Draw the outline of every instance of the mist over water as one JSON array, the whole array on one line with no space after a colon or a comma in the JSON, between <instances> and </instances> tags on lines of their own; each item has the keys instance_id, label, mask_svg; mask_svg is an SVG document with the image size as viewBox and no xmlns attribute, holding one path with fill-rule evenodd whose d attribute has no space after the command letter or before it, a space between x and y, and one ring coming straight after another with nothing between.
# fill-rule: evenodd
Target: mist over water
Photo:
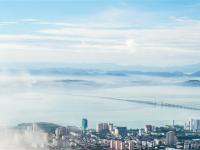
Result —
<instances>
[{"instance_id":1,"label":"mist over water","mask_svg":"<svg viewBox=\"0 0 200 150\"><path fill-rule=\"evenodd\" d=\"M80 126L80 120L84 117L88 118L89 122L89 127L95 127L95 124L100 121L111 122L117 125L122 125L134 128L137 127L142 127L146 124L163 125L172 123L172 120L183 124L190 119L198 117L200 115L200 111L189 110L156 106L151 106L143 104L131 103L123 101L118 101L98 98L98 97L105 96L117 98L146 100L160 103L164 102L186 106L200 107L199 96L200 98L200 87L191 87L175 85L188 79L185 77L161 78L163 77L133 76L120 77L118 76L80 76L64 75L60 76L56 75L32 75L25 72L18 74L14 74L2 73L0 77L0 125L3 127L12 126L24 122L51 122L63 125L73 125ZM87 97L89 96L97 96L97 97Z\"/></svg>"}]
</instances>

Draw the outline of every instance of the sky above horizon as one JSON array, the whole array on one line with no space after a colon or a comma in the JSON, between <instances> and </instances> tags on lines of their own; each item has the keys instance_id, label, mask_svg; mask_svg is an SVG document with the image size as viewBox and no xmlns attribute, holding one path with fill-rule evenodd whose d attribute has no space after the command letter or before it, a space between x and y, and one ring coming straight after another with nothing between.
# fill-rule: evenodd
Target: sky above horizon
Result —
<instances>
[{"instance_id":1,"label":"sky above horizon","mask_svg":"<svg viewBox=\"0 0 200 150\"><path fill-rule=\"evenodd\" d=\"M196 0L104 0L15 0L0 0L0 62L32 62L51 62L74 63L109 63L135 65L158 66L168 66L200 63L200 8L200 1Z\"/></svg>"}]
</instances>

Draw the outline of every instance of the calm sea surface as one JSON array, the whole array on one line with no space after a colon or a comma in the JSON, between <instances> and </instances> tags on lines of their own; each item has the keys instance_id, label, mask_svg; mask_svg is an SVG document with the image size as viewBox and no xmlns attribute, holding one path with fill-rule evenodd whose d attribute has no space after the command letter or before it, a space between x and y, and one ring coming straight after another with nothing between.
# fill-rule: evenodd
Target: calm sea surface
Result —
<instances>
[{"instance_id":1,"label":"calm sea surface","mask_svg":"<svg viewBox=\"0 0 200 150\"><path fill-rule=\"evenodd\" d=\"M200 108L200 88L196 87L187 87L172 85L137 85L127 84L128 82L133 80L133 78L128 79L126 78L100 78L102 77L94 78L89 78L91 82L87 82L83 81L84 77L79 79L72 77L45 77L22 76L18 77L1 77L0 86L0 124L3 126L7 125L11 126L23 122L51 122L63 125L72 125L81 126L81 119L84 117L88 118L90 127L94 128L97 122L112 122L116 125L123 126L127 126L131 128L143 127L146 124L160 125L171 124L174 119L176 123L183 124L193 118L200 118L200 111L164 107L147 105L148 104L140 104L123 101L118 101L110 99L97 98L99 96L128 99L146 100L154 102L163 103L165 102L175 104Z\"/></svg>"}]
</instances>

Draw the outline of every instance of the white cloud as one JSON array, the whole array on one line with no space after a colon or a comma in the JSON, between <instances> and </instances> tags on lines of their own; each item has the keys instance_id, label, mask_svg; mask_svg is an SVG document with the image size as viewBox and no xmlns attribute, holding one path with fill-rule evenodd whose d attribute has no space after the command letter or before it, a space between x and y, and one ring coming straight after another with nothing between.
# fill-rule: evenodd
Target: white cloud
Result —
<instances>
[{"instance_id":1,"label":"white cloud","mask_svg":"<svg viewBox=\"0 0 200 150\"><path fill-rule=\"evenodd\" d=\"M160 62L158 64L165 64L165 61L160 59L168 54L168 58L171 62L179 64L182 63L183 58L188 62L194 63L191 61L200 55L199 45L200 29L200 20L192 20L184 17L180 18L172 17L169 19L173 20L171 25L162 26L151 28L144 28L138 29L127 25L112 23L114 24L100 23L97 22L84 24L82 23L54 22L45 21L34 19L27 20L27 22L33 22L36 24L46 24L45 28L42 27L29 34L0 34L0 47L1 55L0 57L1 61L20 61L18 60L25 61L36 61L40 60L51 61L64 61L75 62L83 60L89 62L99 62L103 61L117 63L120 61L126 61L123 63L149 63L151 59L152 63ZM52 23L53 27L48 26ZM198 62L197 58L195 61Z\"/></svg>"},{"instance_id":2,"label":"white cloud","mask_svg":"<svg viewBox=\"0 0 200 150\"><path fill-rule=\"evenodd\" d=\"M126 44L127 48L130 52L135 52L137 49L137 44L134 39L128 39L125 44Z\"/></svg>"},{"instance_id":3,"label":"white cloud","mask_svg":"<svg viewBox=\"0 0 200 150\"><path fill-rule=\"evenodd\" d=\"M14 25L18 23L17 21L0 21L0 26L1 26Z\"/></svg>"}]
</instances>

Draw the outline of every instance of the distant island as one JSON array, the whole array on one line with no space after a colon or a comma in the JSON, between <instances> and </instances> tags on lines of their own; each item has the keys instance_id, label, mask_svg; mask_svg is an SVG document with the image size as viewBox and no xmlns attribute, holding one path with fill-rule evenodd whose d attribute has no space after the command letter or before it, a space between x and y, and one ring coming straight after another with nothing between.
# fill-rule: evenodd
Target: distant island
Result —
<instances>
[{"instance_id":1,"label":"distant island","mask_svg":"<svg viewBox=\"0 0 200 150\"><path fill-rule=\"evenodd\" d=\"M190 80L183 82L183 84L181 85L186 86L199 87L200 87L200 80Z\"/></svg>"}]
</instances>

